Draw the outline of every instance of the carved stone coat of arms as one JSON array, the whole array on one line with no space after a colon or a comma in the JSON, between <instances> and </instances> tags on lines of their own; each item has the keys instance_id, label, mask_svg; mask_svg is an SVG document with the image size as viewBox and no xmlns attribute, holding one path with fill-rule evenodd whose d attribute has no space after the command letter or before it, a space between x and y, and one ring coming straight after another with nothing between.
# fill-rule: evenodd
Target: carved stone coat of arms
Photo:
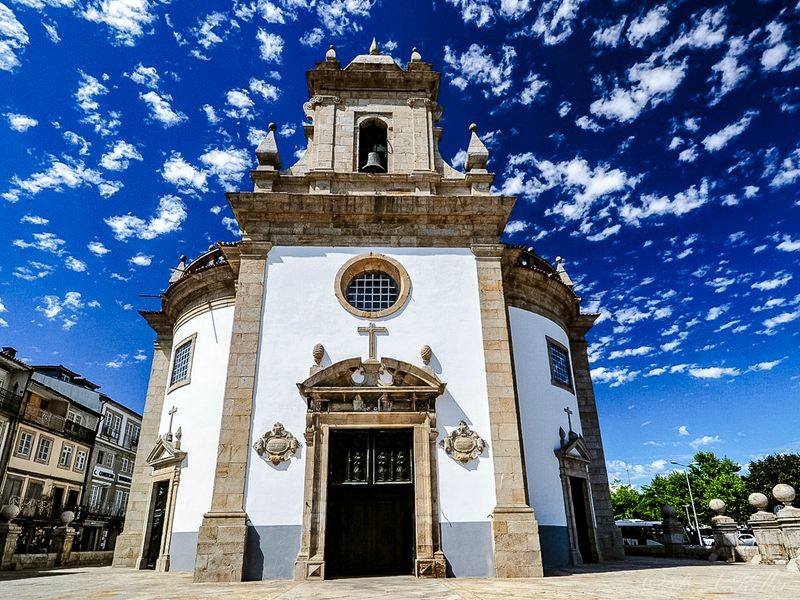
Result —
<instances>
[{"instance_id":1,"label":"carved stone coat of arms","mask_svg":"<svg viewBox=\"0 0 800 600\"><path fill-rule=\"evenodd\" d=\"M291 456L295 454L300 445L298 441L290 432L286 431L280 422L276 422L272 430L267 432L253 444L254 449L261 457L267 459L275 465L289 460Z\"/></svg>"},{"instance_id":2,"label":"carved stone coat of arms","mask_svg":"<svg viewBox=\"0 0 800 600\"><path fill-rule=\"evenodd\" d=\"M465 463L475 459L482 453L485 447L485 441L475 432L470 429L466 422L462 420L455 429L451 432L440 442L440 446L444 449L446 453L456 460Z\"/></svg>"}]
</instances>

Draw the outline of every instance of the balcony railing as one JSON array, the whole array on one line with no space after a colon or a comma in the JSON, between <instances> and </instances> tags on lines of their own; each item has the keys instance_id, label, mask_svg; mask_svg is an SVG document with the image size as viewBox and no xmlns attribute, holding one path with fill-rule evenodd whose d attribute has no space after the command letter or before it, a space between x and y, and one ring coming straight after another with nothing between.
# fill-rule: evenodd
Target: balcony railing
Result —
<instances>
[{"instance_id":1,"label":"balcony railing","mask_svg":"<svg viewBox=\"0 0 800 600\"><path fill-rule=\"evenodd\" d=\"M96 502L81 506L82 514L105 516L124 517L126 511L127 505L122 503Z\"/></svg>"},{"instance_id":2,"label":"balcony railing","mask_svg":"<svg viewBox=\"0 0 800 600\"><path fill-rule=\"evenodd\" d=\"M93 443L95 439L96 435L94 430L67 419L64 424L64 432L74 438L87 443Z\"/></svg>"},{"instance_id":3,"label":"balcony railing","mask_svg":"<svg viewBox=\"0 0 800 600\"><path fill-rule=\"evenodd\" d=\"M112 440L117 441L120 435L120 429L114 429L110 427L106 426L101 429L100 433L101 437Z\"/></svg>"},{"instance_id":4,"label":"balcony railing","mask_svg":"<svg viewBox=\"0 0 800 600\"><path fill-rule=\"evenodd\" d=\"M123 446L127 448L136 448L138 445L139 435L126 435L123 442Z\"/></svg>"},{"instance_id":5,"label":"balcony railing","mask_svg":"<svg viewBox=\"0 0 800 600\"><path fill-rule=\"evenodd\" d=\"M25 413L25 418L31 421L60 432L64 430L65 417L58 415L42 409L31 406L28 406Z\"/></svg>"},{"instance_id":6,"label":"balcony railing","mask_svg":"<svg viewBox=\"0 0 800 600\"><path fill-rule=\"evenodd\" d=\"M22 396L5 389L0 389L0 409L9 413L15 416L19 414L20 407L22 402Z\"/></svg>"},{"instance_id":7,"label":"balcony railing","mask_svg":"<svg viewBox=\"0 0 800 600\"><path fill-rule=\"evenodd\" d=\"M3 504L12 504L20 507L20 513L19 517L34 518L50 518L52 514L53 503L51 498L47 497L36 498L34 499L14 496L7 499Z\"/></svg>"}]
</instances>

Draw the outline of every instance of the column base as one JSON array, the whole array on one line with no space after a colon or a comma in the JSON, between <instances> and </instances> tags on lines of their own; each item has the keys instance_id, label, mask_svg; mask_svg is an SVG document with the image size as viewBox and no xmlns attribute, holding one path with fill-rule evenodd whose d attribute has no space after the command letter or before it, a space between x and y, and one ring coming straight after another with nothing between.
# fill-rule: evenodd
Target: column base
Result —
<instances>
[{"instance_id":1,"label":"column base","mask_svg":"<svg viewBox=\"0 0 800 600\"><path fill-rule=\"evenodd\" d=\"M194 577L194 582L240 582L243 578L247 531L247 514L243 511L235 512L210 512L205 514L199 532Z\"/></svg>"},{"instance_id":2,"label":"column base","mask_svg":"<svg viewBox=\"0 0 800 600\"><path fill-rule=\"evenodd\" d=\"M301 557L299 556L294 565L294 573L293 578L295 581L314 580L321 580L325 579L325 563L324 559Z\"/></svg>"},{"instance_id":3,"label":"column base","mask_svg":"<svg viewBox=\"0 0 800 600\"><path fill-rule=\"evenodd\" d=\"M446 561L444 553L440 551L434 553L433 558L416 558L414 572L416 577L421 578L446 578Z\"/></svg>"},{"instance_id":4,"label":"column base","mask_svg":"<svg viewBox=\"0 0 800 600\"><path fill-rule=\"evenodd\" d=\"M156 562L155 571L158 572L168 572L170 568L170 557L167 553L167 555L163 555L158 558Z\"/></svg>"},{"instance_id":5,"label":"column base","mask_svg":"<svg viewBox=\"0 0 800 600\"><path fill-rule=\"evenodd\" d=\"M538 525L532 508L526 505L514 505L496 506L492 514L492 529L494 541L494 554L495 576L499 578L526 577L543 577L543 569Z\"/></svg>"}]
</instances>

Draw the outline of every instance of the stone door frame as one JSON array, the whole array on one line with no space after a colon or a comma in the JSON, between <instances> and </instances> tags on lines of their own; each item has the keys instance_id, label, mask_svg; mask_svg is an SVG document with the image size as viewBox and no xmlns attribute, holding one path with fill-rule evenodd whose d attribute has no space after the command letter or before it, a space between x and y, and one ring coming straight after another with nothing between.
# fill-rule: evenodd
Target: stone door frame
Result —
<instances>
[{"instance_id":1,"label":"stone door frame","mask_svg":"<svg viewBox=\"0 0 800 600\"><path fill-rule=\"evenodd\" d=\"M438 514L438 497L436 455L436 442L438 434L435 428L435 416L427 412L399 413L363 413L341 412L337 413L316 413L310 416L313 422L306 434L307 451L301 548L295 563L294 580L325 579L325 543L327 514L330 432L335 429L413 429L413 472L415 517L414 521L415 541L414 574L418 577L445 577L446 560L441 549Z\"/></svg>"},{"instance_id":2,"label":"stone door frame","mask_svg":"<svg viewBox=\"0 0 800 600\"><path fill-rule=\"evenodd\" d=\"M577 524L574 504L572 498L572 486L570 478L582 479L585 483L585 501L589 517L589 536L591 551L595 562L601 562L602 558L597 539L597 525L593 502L589 468L590 470L591 459L581 436L576 436L555 453L559 461L559 469L567 523L570 559L573 565L580 565L585 564L579 549Z\"/></svg>"}]
</instances>

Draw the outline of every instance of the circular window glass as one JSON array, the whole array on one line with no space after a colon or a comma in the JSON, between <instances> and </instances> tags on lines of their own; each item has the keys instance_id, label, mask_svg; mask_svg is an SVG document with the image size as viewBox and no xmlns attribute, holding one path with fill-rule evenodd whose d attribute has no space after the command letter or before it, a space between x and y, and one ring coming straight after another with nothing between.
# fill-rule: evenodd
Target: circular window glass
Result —
<instances>
[{"instance_id":1,"label":"circular window glass","mask_svg":"<svg viewBox=\"0 0 800 600\"><path fill-rule=\"evenodd\" d=\"M399 293L399 287L396 281L388 274L380 271L368 271L353 277L347 285L346 296L348 303L356 309L367 312L376 312L386 310L392 307L397 301Z\"/></svg>"}]
</instances>

